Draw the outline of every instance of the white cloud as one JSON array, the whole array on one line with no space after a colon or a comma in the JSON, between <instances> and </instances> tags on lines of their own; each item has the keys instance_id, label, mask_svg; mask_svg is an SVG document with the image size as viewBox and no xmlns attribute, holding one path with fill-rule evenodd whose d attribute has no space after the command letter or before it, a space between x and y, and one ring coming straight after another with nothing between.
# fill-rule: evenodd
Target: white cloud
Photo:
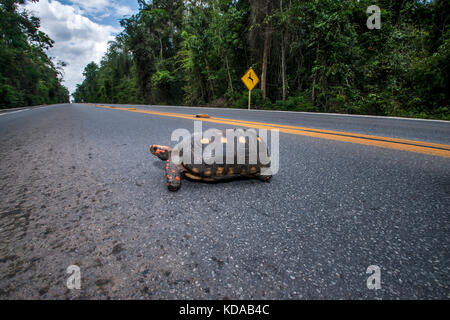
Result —
<instances>
[{"instance_id":1,"label":"white cloud","mask_svg":"<svg viewBox=\"0 0 450 320\"><path fill-rule=\"evenodd\" d=\"M101 16L106 17L112 15L117 15L122 16L126 15L130 15L134 12L129 6L120 4L116 1L102 0L70 0L73 4L75 6L84 12L92 14L101 14Z\"/></svg>"},{"instance_id":2,"label":"white cloud","mask_svg":"<svg viewBox=\"0 0 450 320\"><path fill-rule=\"evenodd\" d=\"M86 65L92 61L99 63L107 48L108 41L114 40L114 34L121 30L112 26L98 24L83 16L80 11L73 7L68 5L64 5L57 1L41 0L37 3L27 3L26 9L31 12L36 16L40 18L41 24L41 30L49 35L55 42L54 47L47 52L52 56L69 64L64 69L64 84L69 90L71 94L75 91L76 84L80 84L83 80L82 73ZM99 7L103 0L90 0L93 4L97 3Z\"/></svg>"},{"instance_id":3,"label":"white cloud","mask_svg":"<svg viewBox=\"0 0 450 320\"><path fill-rule=\"evenodd\" d=\"M133 14L133 10L128 6L122 5L120 5L116 3L114 3L113 6L117 15L122 16L131 15Z\"/></svg>"},{"instance_id":4,"label":"white cloud","mask_svg":"<svg viewBox=\"0 0 450 320\"><path fill-rule=\"evenodd\" d=\"M110 1L106 0L70 0L73 4L78 6L83 9L87 12L93 12L95 13L106 10L110 5Z\"/></svg>"}]
</instances>

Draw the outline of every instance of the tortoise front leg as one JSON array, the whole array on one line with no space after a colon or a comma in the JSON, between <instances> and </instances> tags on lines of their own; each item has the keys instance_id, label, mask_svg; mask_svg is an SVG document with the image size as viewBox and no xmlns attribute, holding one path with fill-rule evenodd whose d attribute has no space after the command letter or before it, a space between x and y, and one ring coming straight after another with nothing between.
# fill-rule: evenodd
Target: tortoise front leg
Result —
<instances>
[{"instance_id":1,"label":"tortoise front leg","mask_svg":"<svg viewBox=\"0 0 450 320\"><path fill-rule=\"evenodd\" d=\"M179 166L175 164L170 159L166 161L165 172L166 172L167 186L169 190L174 192L179 190L181 186L181 171Z\"/></svg>"}]
</instances>

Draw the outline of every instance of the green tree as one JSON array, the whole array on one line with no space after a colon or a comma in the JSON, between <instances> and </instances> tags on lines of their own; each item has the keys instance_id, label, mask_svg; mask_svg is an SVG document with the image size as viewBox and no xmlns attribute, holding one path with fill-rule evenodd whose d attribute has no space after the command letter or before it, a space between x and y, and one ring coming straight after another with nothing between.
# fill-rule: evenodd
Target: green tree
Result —
<instances>
[{"instance_id":1,"label":"green tree","mask_svg":"<svg viewBox=\"0 0 450 320\"><path fill-rule=\"evenodd\" d=\"M48 104L68 102L69 98L68 90L62 84L61 73L44 51L53 46L53 41L45 34L39 30L40 22L38 18L31 16L19 7L25 1L9 0L0 0L0 108L7 108L43 104Z\"/></svg>"}]
</instances>

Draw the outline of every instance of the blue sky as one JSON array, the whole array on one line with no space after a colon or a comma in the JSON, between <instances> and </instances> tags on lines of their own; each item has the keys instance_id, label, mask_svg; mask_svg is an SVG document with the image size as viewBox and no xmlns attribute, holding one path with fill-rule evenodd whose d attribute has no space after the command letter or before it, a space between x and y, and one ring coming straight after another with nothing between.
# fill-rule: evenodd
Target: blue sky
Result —
<instances>
[{"instance_id":1,"label":"blue sky","mask_svg":"<svg viewBox=\"0 0 450 320\"><path fill-rule=\"evenodd\" d=\"M48 51L49 56L54 58L55 62L61 60L69 64L64 69L64 84L72 94L77 84L83 81L82 73L85 66L92 61L99 63L107 48L108 41L114 40L115 35L122 31L119 21L125 17L137 13L138 9L137 0L40 0L36 3L29 1L25 4L24 8L35 16L41 19L41 30L49 35L55 42L54 47Z\"/></svg>"},{"instance_id":2,"label":"blue sky","mask_svg":"<svg viewBox=\"0 0 450 320\"><path fill-rule=\"evenodd\" d=\"M106 25L110 25L120 27L119 21L125 16L137 12L138 8L137 0L130 1L124 0L117 0L113 1L107 0L61 0L60 3L64 5L69 5L83 11L83 15L93 21Z\"/></svg>"}]
</instances>

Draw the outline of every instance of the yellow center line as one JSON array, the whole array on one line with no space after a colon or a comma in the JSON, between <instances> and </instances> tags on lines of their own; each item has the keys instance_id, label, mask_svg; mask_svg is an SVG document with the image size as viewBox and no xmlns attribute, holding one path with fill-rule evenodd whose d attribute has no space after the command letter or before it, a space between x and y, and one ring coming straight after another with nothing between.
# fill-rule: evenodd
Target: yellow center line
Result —
<instances>
[{"instance_id":1,"label":"yellow center line","mask_svg":"<svg viewBox=\"0 0 450 320\"><path fill-rule=\"evenodd\" d=\"M193 115L165 112L154 111L131 108L112 107L103 105L94 105L96 107L154 115L180 118L190 120L195 120L214 123L229 124L244 127L269 130L276 129L283 133L293 134L330 140L347 142L398 150L413 152L450 158L450 145L440 144L413 140L401 139L363 134L301 127L286 125L266 123L233 119L219 118L214 117L210 118L197 118Z\"/></svg>"}]
</instances>

